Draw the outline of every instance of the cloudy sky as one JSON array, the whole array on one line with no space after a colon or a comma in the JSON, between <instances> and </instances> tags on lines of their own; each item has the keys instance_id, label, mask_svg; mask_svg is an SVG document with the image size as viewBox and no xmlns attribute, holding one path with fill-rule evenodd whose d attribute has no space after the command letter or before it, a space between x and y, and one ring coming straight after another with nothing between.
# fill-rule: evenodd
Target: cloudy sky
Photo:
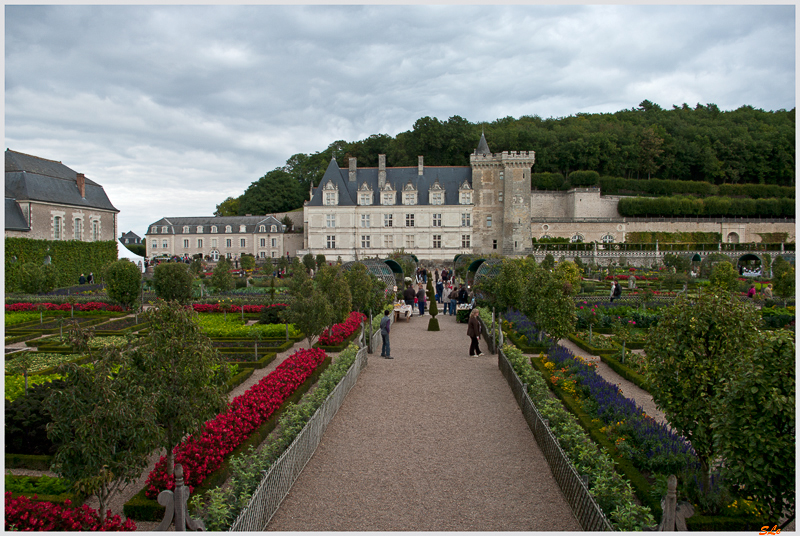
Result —
<instances>
[{"instance_id":1,"label":"cloudy sky","mask_svg":"<svg viewBox=\"0 0 800 536\"><path fill-rule=\"evenodd\" d=\"M333 6L5 6L5 147L59 161L103 185L119 214L119 229L143 235L148 224L164 216L209 216L224 198L241 194L248 185L296 153L315 153L337 140L355 141L377 133L393 135L411 129L417 118L461 116L474 123L510 116L564 117L582 112L611 112L634 107L646 98L664 107L713 103L728 111L746 104L766 110L795 108L795 5L559 6L549 5Z\"/></svg>"}]
</instances>

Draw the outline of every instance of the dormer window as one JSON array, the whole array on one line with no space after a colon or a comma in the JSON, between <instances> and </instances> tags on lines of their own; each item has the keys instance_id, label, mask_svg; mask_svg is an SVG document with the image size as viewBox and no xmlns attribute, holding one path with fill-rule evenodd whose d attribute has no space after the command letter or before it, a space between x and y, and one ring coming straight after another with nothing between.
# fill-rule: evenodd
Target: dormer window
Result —
<instances>
[{"instance_id":1,"label":"dormer window","mask_svg":"<svg viewBox=\"0 0 800 536\"><path fill-rule=\"evenodd\" d=\"M231 233L232 231L232 227L229 225L228 224L225 228L225 232L227 233Z\"/></svg>"},{"instance_id":2,"label":"dormer window","mask_svg":"<svg viewBox=\"0 0 800 536\"><path fill-rule=\"evenodd\" d=\"M459 189L459 204L463 205L467 205L472 204L472 194L473 190L469 183L465 180L462 184Z\"/></svg>"},{"instance_id":3,"label":"dormer window","mask_svg":"<svg viewBox=\"0 0 800 536\"><path fill-rule=\"evenodd\" d=\"M277 226L275 225L271 225L270 232L277 232Z\"/></svg>"},{"instance_id":4,"label":"dormer window","mask_svg":"<svg viewBox=\"0 0 800 536\"><path fill-rule=\"evenodd\" d=\"M203 226L197 226L196 231L197 229L197 233L203 233L204 231L204 230Z\"/></svg>"},{"instance_id":5,"label":"dormer window","mask_svg":"<svg viewBox=\"0 0 800 536\"><path fill-rule=\"evenodd\" d=\"M403 191L402 199L403 205L414 205L418 204L417 190L409 179L409 182L404 186Z\"/></svg>"},{"instance_id":6,"label":"dormer window","mask_svg":"<svg viewBox=\"0 0 800 536\"><path fill-rule=\"evenodd\" d=\"M266 226L264 225L260 225L259 228L259 232L263 233L266 232Z\"/></svg>"},{"instance_id":7,"label":"dormer window","mask_svg":"<svg viewBox=\"0 0 800 536\"><path fill-rule=\"evenodd\" d=\"M151 226L151 234L157 234L157 226L153 226L152 228Z\"/></svg>"},{"instance_id":8,"label":"dormer window","mask_svg":"<svg viewBox=\"0 0 800 536\"><path fill-rule=\"evenodd\" d=\"M429 189L429 203L432 205L444 205L445 193L439 183L438 179L436 179Z\"/></svg>"},{"instance_id":9,"label":"dormer window","mask_svg":"<svg viewBox=\"0 0 800 536\"><path fill-rule=\"evenodd\" d=\"M325 206L333 206L338 205L338 187L334 185L331 181L328 181L324 188L324 197L323 201Z\"/></svg>"},{"instance_id":10,"label":"dormer window","mask_svg":"<svg viewBox=\"0 0 800 536\"><path fill-rule=\"evenodd\" d=\"M391 191L393 192L383 192L382 195L381 201L382 205L394 205L395 203L395 192Z\"/></svg>"},{"instance_id":11,"label":"dormer window","mask_svg":"<svg viewBox=\"0 0 800 536\"><path fill-rule=\"evenodd\" d=\"M161 231L164 234L168 233L168 227L166 226L162 226Z\"/></svg>"},{"instance_id":12,"label":"dormer window","mask_svg":"<svg viewBox=\"0 0 800 536\"><path fill-rule=\"evenodd\" d=\"M217 233L218 231L217 226L212 226L211 229L211 233Z\"/></svg>"},{"instance_id":13,"label":"dormer window","mask_svg":"<svg viewBox=\"0 0 800 536\"><path fill-rule=\"evenodd\" d=\"M365 181L359 188L358 197L358 205L365 206L373 204L373 193L371 188L370 188Z\"/></svg>"},{"instance_id":14,"label":"dormer window","mask_svg":"<svg viewBox=\"0 0 800 536\"><path fill-rule=\"evenodd\" d=\"M240 225L239 228L239 232L241 233L246 232L246 225Z\"/></svg>"},{"instance_id":15,"label":"dormer window","mask_svg":"<svg viewBox=\"0 0 800 536\"><path fill-rule=\"evenodd\" d=\"M187 225L188 226L183 226L183 232L184 234L188 234L189 232L189 226Z\"/></svg>"}]
</instances>

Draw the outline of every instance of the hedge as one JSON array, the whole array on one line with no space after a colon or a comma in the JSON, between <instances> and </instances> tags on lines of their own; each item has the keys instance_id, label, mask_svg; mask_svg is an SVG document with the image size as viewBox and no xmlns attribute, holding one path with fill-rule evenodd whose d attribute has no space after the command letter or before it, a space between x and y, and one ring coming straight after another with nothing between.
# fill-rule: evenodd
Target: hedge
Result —
<instances>
[{"instance_id":1,"label":"hedge","mask_svg":"<svg viewBox=\"0 0 800 536\"><path fill-rule=\"evenodd\" d=\"M737 198L714 196L701 199L683 196L670 196L653 198L643 197L621 198L616 208L622 217L752 217L774 218L795 217L795 201L791 198L767 198L763 199Z\"/></svg>"},{"instance_id":2,"label":"hedge","mask_svg":"<svg viewBox=\"0 0 800 536\"><path fill-rule=\"evenodd\" d=\"M7 237L5 241L5 293L18 292L18 277L21 266L29 262L41 265L45 257L49 255L56 274L56 288L76 285L80 275L93 272L98 278L107 265L117 260L117 246L115 240L107 241L86 242L71 240L36 240L27 238Z\"/></svg>"}]
</instances>

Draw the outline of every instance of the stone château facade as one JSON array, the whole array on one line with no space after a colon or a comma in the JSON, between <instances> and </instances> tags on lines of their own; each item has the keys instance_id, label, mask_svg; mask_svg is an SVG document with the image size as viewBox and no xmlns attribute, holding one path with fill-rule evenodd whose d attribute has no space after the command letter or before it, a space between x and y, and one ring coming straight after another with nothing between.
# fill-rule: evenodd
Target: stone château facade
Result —
<instances>
[{"instance_id":1,"label":"stone ch\u00e2teau facade","mask_svg":"<svg viewBox=\"0 0 800 536\"><path fill-rule=\"evenodd\" d=\"M576 188L566 192L531 191L531 172L536 160L534 151L492 153L483 135L470 158L470 166L443 167L425 166L421 155L417 167L386 168L384 155L380 155L378 168L358 168L356 158L350 159L348 168L341 168L332 160L317 188L312 188L304 210L304 246L297 254L323 254L329 258L341 257L345 261L368 257L384 257L400 247L424 260L447 261L462 253L525 255L532 251L532 238L565 237L574 242L620 243L625 241L626 233L647 231L684 232L719 232L725 242L760 242L763 233L788 233L788 241L795 241L794 220L735 220L720 218L663 219L622 218L617 211L618 196L601 196L599 188Z\"/></svg>"}]
</instances>

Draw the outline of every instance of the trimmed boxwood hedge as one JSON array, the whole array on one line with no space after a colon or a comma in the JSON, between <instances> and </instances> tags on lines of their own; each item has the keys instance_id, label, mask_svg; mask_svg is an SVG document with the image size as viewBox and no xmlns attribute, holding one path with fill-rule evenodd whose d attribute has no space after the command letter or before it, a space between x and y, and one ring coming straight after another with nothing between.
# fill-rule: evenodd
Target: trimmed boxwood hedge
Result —
<instances>
[{"instance_id":1,"label":"trimmed boxwood hedge","mask_svg":"<svg viewBox=\"0 0 800 536\"><path fill-rule=\"evenodd\" d=\"M36 455L14 454L5 453L5 468L16 468L43 471L49 471L53 460L53 455Z\"/></svg>"},{"instance_id":2,"label":"trimmed boxwood hedge","mask_svg":"<svg viewBox=\"0 0 800 536\"><path fill-rule=\"evenodd\" d=\"M646 377L621 363L612 355L601 355L600 358L603 362L609 365L609 367L626 380L630 381L639 387L648 391L648 387Z\"/></svg>"},{"instance_id":3,"label":"trimmed boxwood hedge","mask_svg":"<svg viewBox=\"0 0 800 536\"><path fill-rule=\"evenodd\" d=\"M248 369L252 372L256 369L260 369L265 367L269 365L275 359L277 354L273 352L265 354L259 360L255 361L229 361L229 364L234 365L238 365L240 369Z\"/></svg>"},{"instance_id":4,"label":"trimmed boxwood hedge","mask_svg":"<svg viewBox=\"0 0 800 536\"><path fill-rule=\"evenodd\" d=\"M230 474L229 460L233 456L238 455L250 448L254 448L261 444L274 429L278 423L280 416L290 404L296 404L302 397L317 381L319 377L331 363L332 358L328 355L323 362L314 372L273 414L268 421L251 434L251 436L228 455L219 468L205 479L201 485L194 489L193 495L200 494L207 490L221 486L227 479ZM166 509L156 501L145 497L146 488L143 488L123 506L123 511L126 517L141 521L162 521Z\"/></svg>"},{"instance_id":5,"label":"trimmed boxwood hedge","mask_svg":"<svg viewBox=\"0 0 800 536\"><path fill-rule=\"evenodd\" d=\"M29 491L11 492L12 499L22 496L26 497L35 502L49 502L59 504L63 504L66 500L70 500L75 505L80 505L86 500L87 496L79 492L66 492L58 494L45 494L37 492L34 484L39 481L41 477L33 476L5 475L6 479L20 480L27 479L32 485Z\"/></svg>"},{"instance_id":6,"label":"trimmed boxwood hedge","mask_svg":"<svg viewBox=\"0 0 800 536\"><path fill-rule=\"evenodd\" d=\"M572 334L568 334L567 338L574 343L583 350L593 355L603 356L604 355L613 355L621 350L621 346L619 346L615 343L611 342L615 345L615 348L609 349L604 349L596 348L591 346L583 340L579 338Z\"/></svg>"}]
</instances>

